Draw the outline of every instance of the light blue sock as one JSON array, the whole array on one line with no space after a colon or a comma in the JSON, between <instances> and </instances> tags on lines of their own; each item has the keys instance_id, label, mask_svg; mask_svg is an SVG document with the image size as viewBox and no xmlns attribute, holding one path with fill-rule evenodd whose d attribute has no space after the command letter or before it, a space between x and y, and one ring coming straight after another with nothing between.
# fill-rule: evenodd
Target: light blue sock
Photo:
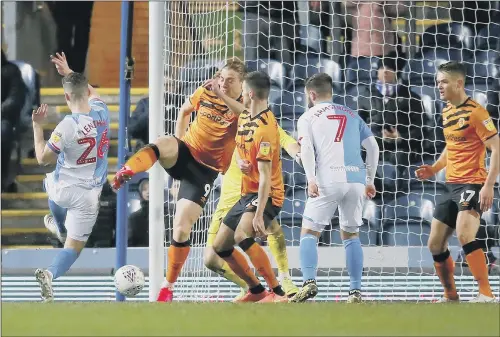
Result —
<instances>
[{"instance_id":1,"label":"light blue sock","mask_svg":"<svg viewBox=\"0 0 500 337\"><path fill-rule=\"evenodd\" d=\"M78 258L78 254L77 251L71 248L64 248L56 255L48 269L52 274L54 280L66 273Z\"/></svg>"},{"instance_id":2,"label":"light blue sock","mask_svg":"<svg viewBox=\"0 0 500 337\"><path fill-rule=\"evenodd\" d=\"M347 268L350 278L350 290L361 290L361 283L363 268L363 252L359 238L352 238L354 239L344 240L343 242L346 252L346 262Z\"/></svg>"},{"instance_id":3,"label":"light blue sock","mask_svg":"<svg viewBox=\"0 0 500 337\"><path fill-rule=\"evenodd\" d=\"M304 282L312 279L316 279L316 273L318 261L317 237L311 234L306 234L301 236L300 243L300 256L301 270L303 277Z\"/></svg>"}]
</instances>

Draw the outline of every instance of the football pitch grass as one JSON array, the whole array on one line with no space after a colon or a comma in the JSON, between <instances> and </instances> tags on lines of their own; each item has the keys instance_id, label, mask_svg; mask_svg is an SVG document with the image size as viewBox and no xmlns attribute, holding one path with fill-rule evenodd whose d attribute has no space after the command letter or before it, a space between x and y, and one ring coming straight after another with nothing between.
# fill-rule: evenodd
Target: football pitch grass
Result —
<instances>
[{"instance_id":1,"label":"football pitch grass","mask_svg":"<svg viewBox=\"0 0 500 337\"><path fill-rule=\"evenodd\" d=\"M333 303L273 304L190 303L160 304L156 303L60 303L2 303L2 336L203 336L353 336L500 336L500 306L495 304L367 303L359 304Z\"/></svg>"}]
</instances>

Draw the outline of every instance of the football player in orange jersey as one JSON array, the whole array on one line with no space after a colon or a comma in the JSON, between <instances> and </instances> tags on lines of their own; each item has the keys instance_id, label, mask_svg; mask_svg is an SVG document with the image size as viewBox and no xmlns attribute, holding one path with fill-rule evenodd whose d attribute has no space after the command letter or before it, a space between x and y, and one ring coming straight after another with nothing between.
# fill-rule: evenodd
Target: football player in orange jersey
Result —
<instances>
[{"instance_id":1,"label":"football player in orange jersey","mask_svg":"<svg viewBox=\"0 0 500 337\"><path fill-rule=\"evenodd\" d=\"M220 98L202 85L193 94L180 108L175 131L175 136L169 135L160 137L154 142L147 145L131 157L117 173L113 181L113 188L118 189L135 174L146 171L157 161L162 165L172 178L181 181L177 197L176 212L173 222L173 231L172 242L168 250L167 271L165 280L158 296L158 302L171 302L173 298L173 287L189 254L190 248L190 233L193 225L201 215L214 181L220 172L224 174L229 167L235 146L235 138L237 129L238 113L228 108ZM245 74L245 66L241 60L236 58L227 61L226 65L221 69L217 80L223 93L236 100L242 101L241 95L243 78ZM192 112L197 112L196 119L189 125Z\"/></svg>"},{"instance_id":2,"label":"football player in orange jersey","mask_svg":"<svg viewBox=\"0 0 500 337\"><path fill-rule=\"evenodd\" d=\"M223 221L213 243L214 250L229 266L237 275L247 283L249 289L246 295L234 301L239 302L268 302L287 301L285 294L274 273L267 254L263 249L254 239L257 235L262 236L269 234L271 224L280 211L284 200L284 189L280 154L281 150L280 139L277 122L273 113L268 106L268 97L271 85L269 76L263 72L256 71L249 74L244 78L243 93L244 104L239 104L225 95L221 95L228 106L238 105L233 109L240 111L236 141L236 154L239 159L247 161L251 167L242 176L240 200L229 210ZM233 248L236 243L250 259L259 274L263 277L270 288L271 292L266 291L249 266L244 255Z\"/></svg>"},{"instance_id":3,"label":"football player in orange jersey","mask_svg":"<svg viewBox=\"0 0 500 337\"><path fill-rule=\"evenodd\" d=\"M448 249L448 239L455 229L471 272L479 285L479 295L472 301L477 302L495 302L488 278L488 271L485 256L476 238L476 234L479 228L481 213L492 207L494 192L494 185L499 173L500 149L498 132L488 112L479 104L467 96L464 87L466 76L466 68L463 64L453 61L438 66L437 83L440 94L440 98L449 102L443 111L443 124L446 147L437 161L432 165L423 165L416 172L417 178L424 180L430 178L442 169L446 169L446 185L449 192L439 198L434 213L428 245L433 256L435 268L444 288L444 295L438 302L459 301L459 296L455 287L454 274L454 262ZM491 150L489 173L485 168L486 147Z\"/></svg>"}]
</instances>

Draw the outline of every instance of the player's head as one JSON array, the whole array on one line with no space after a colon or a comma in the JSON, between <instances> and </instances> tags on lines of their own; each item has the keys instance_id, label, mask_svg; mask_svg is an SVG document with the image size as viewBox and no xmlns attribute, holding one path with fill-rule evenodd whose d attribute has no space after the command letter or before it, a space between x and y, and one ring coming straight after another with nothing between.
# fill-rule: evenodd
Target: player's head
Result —
<instances>
[{"instance_id":1,"label":"player's head","mask_svg":"<svg viewBox=\"0 0 500 337\"><path fill-rule=\"evenodd\" d=\"M448 101L454 100L464 94L465 90L464 90L466 75L466 68L464 64L455 61L451 61L446 63L441 64L438 68L437 76L436 80L441 99Z\"/></svg>"},{"instance_id":2,"label":"player's head","mask_svg":"<svg viewBox=\"0 0 500 337\"><path fill-rule=\"evenodd\" d=\"M245 107L249 108L252 101L258 102L259 101L264 101L267 103L269 95L271 85L271 81L269 76L267 73L259 71L255 71L246 75L244 80L243 87L243 102Z\"/></svg>"},{"instance_id":3,"label":"player's head","mask_svg":"<svg viewBox=\"0 0 500 337\"><path fill-rule=\"evenodd\" d=\"M89 95L88 80L82 73L73 72L66 76L62 78L62 83L65 93L65 97L68 104L72 103L83 102L87 102Z\"/></svg>"},{"instance_id":4,"label":"player's head","mask_svg":"<svg viewBox=\"0 0 500 337\"><path fill-rule=\"evenodd\" d=\"M246 68L243 62L238 58L234 57L234 58L227 60L225 65L222 68L219 74L219 84L222 92L233 98L237 98L241 95L243 81L246 74Z\"/></svg>"},{"instance_id":5,"label":"player's head","mask_svg":"<svg viewBox=\"0 0 500 337\"><path fill-rule=\"evenodd\" d=\"M331 77L327 74L323 73L317 73L308 78L305 84L305 91L307 103L308 107L311 107L320 102L325 101L331 101L333 94L333 81Z\"/></svg>"}]
</instances>

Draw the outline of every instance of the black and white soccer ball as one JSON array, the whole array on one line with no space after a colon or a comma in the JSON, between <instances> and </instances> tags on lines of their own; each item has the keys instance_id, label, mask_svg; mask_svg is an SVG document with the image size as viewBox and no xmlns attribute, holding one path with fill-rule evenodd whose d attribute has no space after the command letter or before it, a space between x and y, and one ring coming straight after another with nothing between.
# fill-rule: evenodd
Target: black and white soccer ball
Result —
<instances>
[{"instance_id":1,"label":"black and white soccer ball","mask_svg":"<svg viewBox=\"0 0 500 337\"><path fill-rule=\"evenodd\" d=\"M136 266L132 265L125 265L117 270L114 276L114 280L115 286L117 291L127 297L132 297L137 295L143 288L145 284L145 278L144 274L141 269Z\"/></svg>"}]
</instances>

